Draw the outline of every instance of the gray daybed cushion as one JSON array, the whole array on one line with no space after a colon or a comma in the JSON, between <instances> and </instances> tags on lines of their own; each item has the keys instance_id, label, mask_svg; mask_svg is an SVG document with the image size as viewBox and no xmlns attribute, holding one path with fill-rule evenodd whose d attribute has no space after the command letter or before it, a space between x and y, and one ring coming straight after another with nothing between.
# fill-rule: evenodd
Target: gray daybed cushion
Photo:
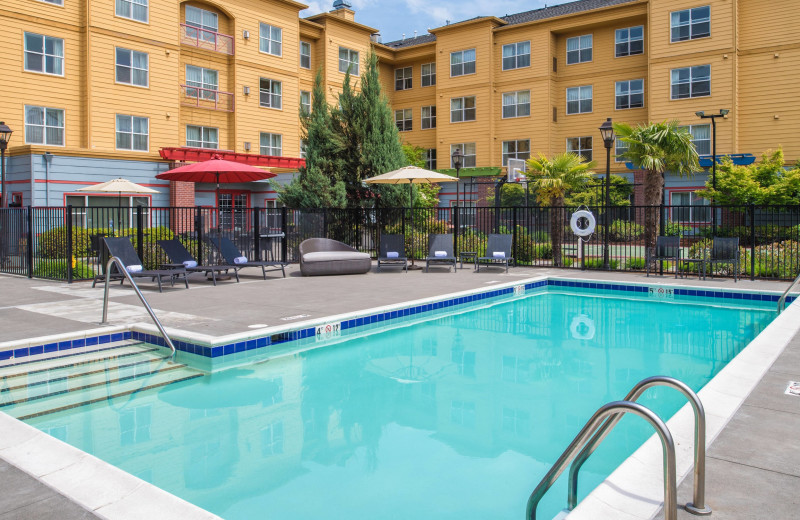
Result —
<instances>
[{"instance_id":1,"label":"gray daybed cushion","mask_svg":"<svg viewBox=\"0 0 800 520\"><path fill-rule=\"evenodd\" d=\"M312 238L302 242L299 247L301 273L305 276L351 274L362 274L368 272L371 268L371 258L369 254L360 252L344 243L329 239L319 238Z\"/></svg>"}]
</instances>

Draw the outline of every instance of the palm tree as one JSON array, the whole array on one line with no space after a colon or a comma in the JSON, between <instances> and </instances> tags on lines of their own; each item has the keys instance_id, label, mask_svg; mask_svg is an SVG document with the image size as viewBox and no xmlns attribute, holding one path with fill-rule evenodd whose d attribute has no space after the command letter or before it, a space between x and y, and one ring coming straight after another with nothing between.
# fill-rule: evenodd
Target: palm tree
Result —
<instances>
[{"instance_id":1,"label":"palm tree","mask_svg":"<svg viewBox=\"0 0 800 520\"><path fill-rule=\"evenodd\" d=\"M614 129L617 137L627 144L627 151L620 156L633 164L636 168L644 171L645 221L645 247L654 248L660 223L659 207L662 201L664 184L664 172L670 171L683 177L692 175L699 170L698 155L692 141L692 137L688 130L680 127L677 120L633 126L623 123L614 123Z\"/></svg>"},{"instance_id":2,"label":"palm tree","mask_svg":"<svg viewBox=\"0 0 800 520\"><path fill-rule=\"evenodd\" d=\"M566 193L585 184L595 173L588 170L594 166L595 162L586 162L580 155L570 152L556 155L551 159L541 154L536 158L527 160L528 170L527 175L533 181L531 185L536 192L541 204L552 208L550 222L553 253L553 265L559 268L562 264L562 257L561 252L564 233L565 219L564 198Z\"/></svg>"}]
</instances>

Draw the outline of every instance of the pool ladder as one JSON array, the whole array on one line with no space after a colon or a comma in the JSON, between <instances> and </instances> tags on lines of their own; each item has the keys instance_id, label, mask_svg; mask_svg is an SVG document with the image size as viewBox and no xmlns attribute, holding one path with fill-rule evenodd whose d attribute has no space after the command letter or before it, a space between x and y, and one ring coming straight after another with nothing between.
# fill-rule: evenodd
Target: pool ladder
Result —
<instances>
[{"instance_id":1,"label":"pool ladder","mask_svg":"<svg viewBox=\"0 0 800 520\"><path fill-rule=\"evenodd\" d=\"M785 291L779 299L777 306L777 312L780 313L786 308L785 302L788 296L791 291L800 281L800 273L798 275Z\"/></svg>"},{"instance_id":2,"label":"pool ladder","mask_svg":"<svg viewBox=\"0 0 800 520\"><path fill-rule=\"evenodd\" d=\"M158 318L133 279L128 272L123 262L117 256L112 256L108 261L106 265L106 272L104 288L103 311L101 325L107 324L108 305L110 285L110 272L112 265L116 265L123 276L129 281L140 301L148 313L163 337L167 345L171 350L170 358L174 358L176 354L176 349L172 341Z\"/></svg>"},{"instance_id":3,"label":"pool ladder","mask_svg":"<svg viewBox=\"0 0 800 520\"><path fill-rule=\"evenodd\" d=\"M705 505L705 447L706 425L704 408L695 392L684 383L672 377L654 376L645 379L636 384L623 400L608 403L598 409L551 468L532 493L527 503L526 520L535 520L538 503L571 462L569 477L568 508L570 512L577 504L579 469L626 413L632 413L643 418L654 427L662 445L664 481L664 513L666 520L677 520L677 483L675 449L673 438L665 423L652 411L635 401L648 389L654 386L666 386L676 389L684 395L692 406L695 420L694 441L694 480L693 501L684 506L687 511L696 515L709 515L713 511Z\"/></svg>"}]
</instances>

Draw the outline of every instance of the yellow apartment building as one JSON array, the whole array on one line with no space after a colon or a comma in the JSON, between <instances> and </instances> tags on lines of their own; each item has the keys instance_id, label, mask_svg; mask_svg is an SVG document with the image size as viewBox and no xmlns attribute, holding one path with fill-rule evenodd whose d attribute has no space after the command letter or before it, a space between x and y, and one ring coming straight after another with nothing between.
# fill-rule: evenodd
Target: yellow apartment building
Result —
<instances>
[{"instance_id":1,"label":"yellow apartment building","mask_svg":"<svg viewBox=\"0 0 800 520\"><path fill-rule=\"evenodd\" d=\"M315 71L322 69L329 98L335 101L347 69L358 72L371 48L379 56L381 77L403 141L426 149L430 168L449 169L451 153L458 147L465 153L465 166L503 167L508 159L573 150L597 161L597 171L605 172L605 150L597 127L608 118L633 123L676 118L690 129L701 156L712 153L712 122L695 114L729 112L716 121L717 154L758 154L781 145L789 159L800 157L800 106L796 84L800 62L800 38L793 35L800 18L793 0L580 0L511 15L480 17L439 27L417 37L381 44L379 30L357 23L348 3L336 0L333 11L301 19L297 13L307 6L290 0L221 0L217 1L121 0L112 1L42 0L6 0L0 10L7 27L2 36L0 118L14 129L7 163L9 199L27 205L105 205L103 198L79 194L76 189L121 175L158 190L158 195L131 198L132 205L271 206L277 196L269 183L226 186L217 202L211 186L166 184L153 178L176 162L221 154L226 158L270 166L284 182L296 171L302 157L299 109L308 104ZM706 173L690 179L667 177L667 202L699 205L692 191L705 182ZM612 157L611 170L636 182L636 173ZM445 191L440 196L442 205L449 205L456 194Z\"/></svg>"}]
</instances>

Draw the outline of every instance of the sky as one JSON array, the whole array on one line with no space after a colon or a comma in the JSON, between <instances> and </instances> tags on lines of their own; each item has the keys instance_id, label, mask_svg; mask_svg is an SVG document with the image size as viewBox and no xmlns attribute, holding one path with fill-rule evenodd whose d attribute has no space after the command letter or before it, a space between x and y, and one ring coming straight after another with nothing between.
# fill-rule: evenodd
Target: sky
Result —
<instances>
[{"instance_id":1,"label":"sky","mask_svg":"<svg viewBox=\"0 0 800 520\"><path fill-rule=\"evenodd\" d=\"M404 33L406 38L413 37L416 30L418 35L427 34L428 29L445 25L448 19L452 23L480 16L502 16L557 4L564 3L564 0L534 0L522 1L500 0L407 0L349 0L353 7L356 22L379 29L384 42L402 39ZM310 7L299 14L304 17L332 10L333 0L321 0L309 1L299 0Z\"/></svg>"}]
</instances>

